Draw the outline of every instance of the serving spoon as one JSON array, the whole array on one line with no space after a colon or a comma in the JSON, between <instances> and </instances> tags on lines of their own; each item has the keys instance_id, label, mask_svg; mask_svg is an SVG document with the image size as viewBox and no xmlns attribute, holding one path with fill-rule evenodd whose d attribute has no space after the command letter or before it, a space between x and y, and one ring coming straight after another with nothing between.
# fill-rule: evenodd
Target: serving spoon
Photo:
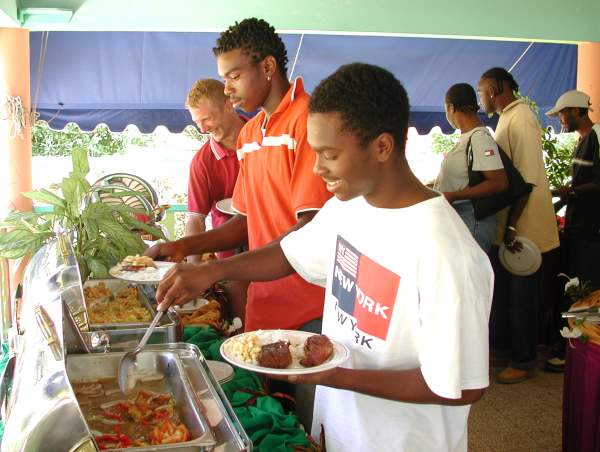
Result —
<instances>
[{"instance_id":1,"label":"serving spoon","mask_svg":"<svg viewBox=\"0 0 600 452\"><path fill-rule=\"evenodd\" d=\"M146 344L150 336L163 315L164 311L158 310L149 327L143 336L138 345L135 349L124 354L120 361L118 371L118 386L122 393L126 394L133 390L137 381L135 377L137 365L137 356L138 354Z\"/></svg>"}]
</instances>

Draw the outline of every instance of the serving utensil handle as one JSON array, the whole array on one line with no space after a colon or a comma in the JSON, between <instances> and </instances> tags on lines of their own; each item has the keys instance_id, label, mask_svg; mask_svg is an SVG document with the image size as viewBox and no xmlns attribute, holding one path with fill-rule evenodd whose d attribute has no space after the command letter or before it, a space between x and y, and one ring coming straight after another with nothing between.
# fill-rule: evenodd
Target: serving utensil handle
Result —
<instances>
[{"instance_id":1,"label":"serving utensil handle","mask_svg":"<svg viewBox=\"0 0 600 452\"><path fill-rule=\"evenodd\" d=\"M145 345L153 331L156 326L164 313L164 311L157 311L157 312L150 325L143 336L140 342L136 348L135 351L136 353L140 351Z\"/></svg>"}]
</instances>

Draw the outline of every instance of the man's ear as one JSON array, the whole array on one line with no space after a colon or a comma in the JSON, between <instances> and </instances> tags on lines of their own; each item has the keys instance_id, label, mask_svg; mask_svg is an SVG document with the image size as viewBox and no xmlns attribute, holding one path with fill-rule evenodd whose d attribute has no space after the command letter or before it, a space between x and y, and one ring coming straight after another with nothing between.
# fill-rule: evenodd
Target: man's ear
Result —
<instances>
[{"instance_id":1,"label":"man's ear","mask_svg":"<svg viewBox=\"0 0 600 452\"><path fill-rule=\"evenodd\" d=\"M262 61L261 64L266 78L271 79L275 74L277 70L277 62L275 58L271 55L267 55Z\"/></svg>"},{"instance_id":2,"label":"man's ear","mask_svg":"<svg viewBox=\"0 0 600 452\"><path fill-rule=\"evenodd\" d=\"M376 157L379 162L383 162L387 161L394 152L395 146L395 140L392 134L385 132L375 138L373 143L375 147L375 153Z\"/></svg>"}]
</instances>

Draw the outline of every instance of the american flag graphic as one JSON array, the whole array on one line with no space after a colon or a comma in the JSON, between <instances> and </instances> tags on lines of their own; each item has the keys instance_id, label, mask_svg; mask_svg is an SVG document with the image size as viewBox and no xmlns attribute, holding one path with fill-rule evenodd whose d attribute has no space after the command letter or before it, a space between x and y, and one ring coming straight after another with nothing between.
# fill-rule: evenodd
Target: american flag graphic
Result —
<instances>
[{"instance_id":1,"label":"american flag graphic","mask_svg":"<svg viewBox=\"0 0 600 452\"><path fill-rule=\"evenodd\" d=\"M337 254L336 259L337 263L341 266L343 270L352 275L352 277L356 278L357 274L359 258L357 254L342 244L338 242Z\"/></svg>"}]
</instances>

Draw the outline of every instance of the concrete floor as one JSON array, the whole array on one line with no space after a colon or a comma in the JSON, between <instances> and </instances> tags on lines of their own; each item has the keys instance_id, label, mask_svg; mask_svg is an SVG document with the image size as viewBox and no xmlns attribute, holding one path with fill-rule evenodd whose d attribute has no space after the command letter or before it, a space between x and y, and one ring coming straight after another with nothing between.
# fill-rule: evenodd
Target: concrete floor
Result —
<instances>
[{"instance_id":1,"label":"concrete floor","mask_svg":"<svg viewBox=\"0 0 600 452\"><path fill-rule=\"evenodd\" d=\"M535 377L518 384L504 385L493 382L484 397L472 407L469 422L469 452L553 452L561 450L562 426L562 405L563 373L550 373L540 370ZM492 369L494 373L501 369Z\"/></svg>"}]
</instances>

